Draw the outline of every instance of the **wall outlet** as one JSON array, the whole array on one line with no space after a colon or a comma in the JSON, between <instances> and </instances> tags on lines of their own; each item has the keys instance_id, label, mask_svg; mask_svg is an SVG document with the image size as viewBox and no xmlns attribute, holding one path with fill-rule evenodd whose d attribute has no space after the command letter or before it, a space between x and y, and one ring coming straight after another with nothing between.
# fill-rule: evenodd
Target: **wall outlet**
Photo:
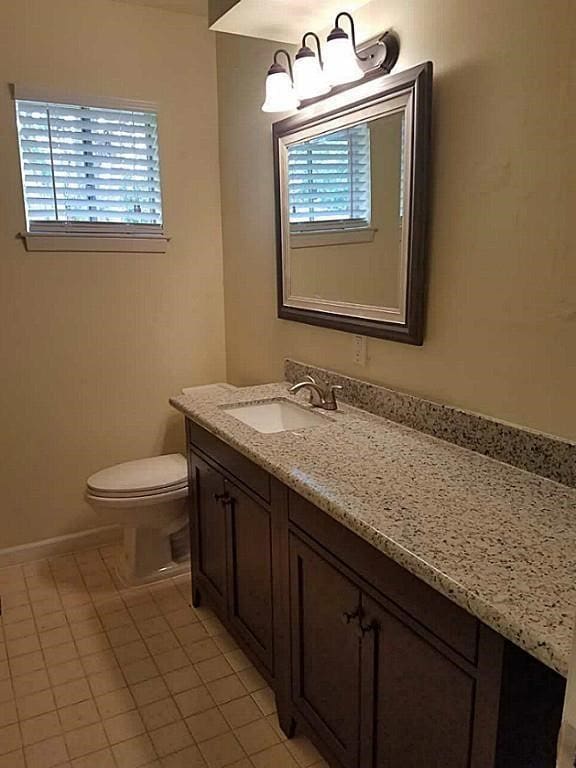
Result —
<instances>
[{"instance_id":1,"label":"wall outlet","mask_svg":"<svg viewBox=\"0 0 576 768\"><path fill-rule=\"evenodd\" d=\"M353 363L364 368L367 363L367 340L366 336L356 335L353 338Z\"/></svg>"}]
</instances>

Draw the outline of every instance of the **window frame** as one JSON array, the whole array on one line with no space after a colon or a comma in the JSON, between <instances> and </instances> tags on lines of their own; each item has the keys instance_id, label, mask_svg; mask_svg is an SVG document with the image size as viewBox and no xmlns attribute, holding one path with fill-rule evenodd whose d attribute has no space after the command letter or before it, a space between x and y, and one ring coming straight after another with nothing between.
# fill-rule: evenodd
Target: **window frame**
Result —
<instances>
[{"instance_id":1,"label":"window frame","mask_svg":"<svg viewBox=\"0 0 576 768\"><path fill-rule=\"evenodd\" d=\"M160 192L162 203L162 225L154 225L105 222L47 222L40 227L28 227L24 181L16 101L42 102L83 107L154 112L157 120L158 150L159 165L162 169L160 133L160 111L157 103L123 98L94 96L94 97L79 96L73 93L11 84L11 93L14 104L14 123L20 169L22 204L24 227L17 236L24 242L27 251L68 252L106 252L165 253L170 239L166 234L164 222L165 217L162 170L160 170Z\"/></svg>"}]
</instances>

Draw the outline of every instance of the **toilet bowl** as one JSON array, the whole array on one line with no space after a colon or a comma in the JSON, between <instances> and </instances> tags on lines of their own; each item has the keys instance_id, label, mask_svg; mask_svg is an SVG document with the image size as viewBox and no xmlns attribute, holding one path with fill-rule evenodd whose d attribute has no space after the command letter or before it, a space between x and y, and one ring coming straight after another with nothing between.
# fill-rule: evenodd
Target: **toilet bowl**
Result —
<instances>
[{"instance_id":1,"label":"toilet bowl","mask_svg":"<svg viewBox=\"0 0 576 768\"><path fill-rule=\"evenodd\" d=\"M118 569L120 578L127 584L133 585L170 577L187 570L189 566L179 555L175 562L175 533L180 541L178 549L182 549L182 539L187 536L188 515L186 506L188 493L186 458L180 454L168 454L119 464L99 471L87 478L86 499L93 508L124 527L123 555Z\"/></svg>"}]
</instances>

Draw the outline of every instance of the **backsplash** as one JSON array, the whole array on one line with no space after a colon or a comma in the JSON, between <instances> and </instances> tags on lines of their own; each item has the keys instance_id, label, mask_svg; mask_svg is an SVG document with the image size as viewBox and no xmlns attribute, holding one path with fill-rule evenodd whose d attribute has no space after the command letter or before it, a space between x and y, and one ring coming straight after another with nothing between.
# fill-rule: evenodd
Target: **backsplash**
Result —
<instances>
[{"instance_id":1,"label":"backsplash","mask_svg":"<svg viewBox=\"0 0 576 768\"><path fill-rule=\"evenodd\" d=\"M341 399L349 404L438 438L569 486L576 487L576 443L502 422L492 418L426 400L318 367L288 359L285 362L284 374L287 381L294 382L301 380L306 375L311 375L326 383L342 385L343 389L339 395Z\"/></svg>"}]
</instances>

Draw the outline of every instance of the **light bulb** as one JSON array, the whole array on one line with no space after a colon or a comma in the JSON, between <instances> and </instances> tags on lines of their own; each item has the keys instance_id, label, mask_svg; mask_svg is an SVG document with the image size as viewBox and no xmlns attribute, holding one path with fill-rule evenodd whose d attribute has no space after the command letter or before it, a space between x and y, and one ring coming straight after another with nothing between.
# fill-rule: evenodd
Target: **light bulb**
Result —
<instances>
[{"instance_id":1,"label":"light bulb","mask_svg":"<svg viewBox=\"0 0 576 768\"><path fill-rule=\"evenodd\" d=\"M294 85L298 98L302 100L315 98L329 92L330 88L323 71L318 58L312 50L306 46L303 46L296 55L294 66Z\"/></svg>"},{"instance_id":2,"label":"light bulb","mask_svg":"<svg viewBox=\"0 0 576 768\"><path fill-rule=\"evenodd\" d=\"M270 68L266 80L266 96L264 104L262 106L262 111L267 112L283 112L295 110L298 106L299 102L290 77L284 68L280 65L275 63Z\"/></svg>"},{"instance_id":3,"label":"light bulb","mask_svg":"<svg viewBox=\"0 0 576 768\"><path fill-rule=\"evenodd\" d=\"M364 78L364 73L358 62L355 49L350 39L347 34L337 27L329 35L324 51L325 60L324 71L326 78L331 85L339 85L356 81Z\"/></svg>"}]
</instances>

